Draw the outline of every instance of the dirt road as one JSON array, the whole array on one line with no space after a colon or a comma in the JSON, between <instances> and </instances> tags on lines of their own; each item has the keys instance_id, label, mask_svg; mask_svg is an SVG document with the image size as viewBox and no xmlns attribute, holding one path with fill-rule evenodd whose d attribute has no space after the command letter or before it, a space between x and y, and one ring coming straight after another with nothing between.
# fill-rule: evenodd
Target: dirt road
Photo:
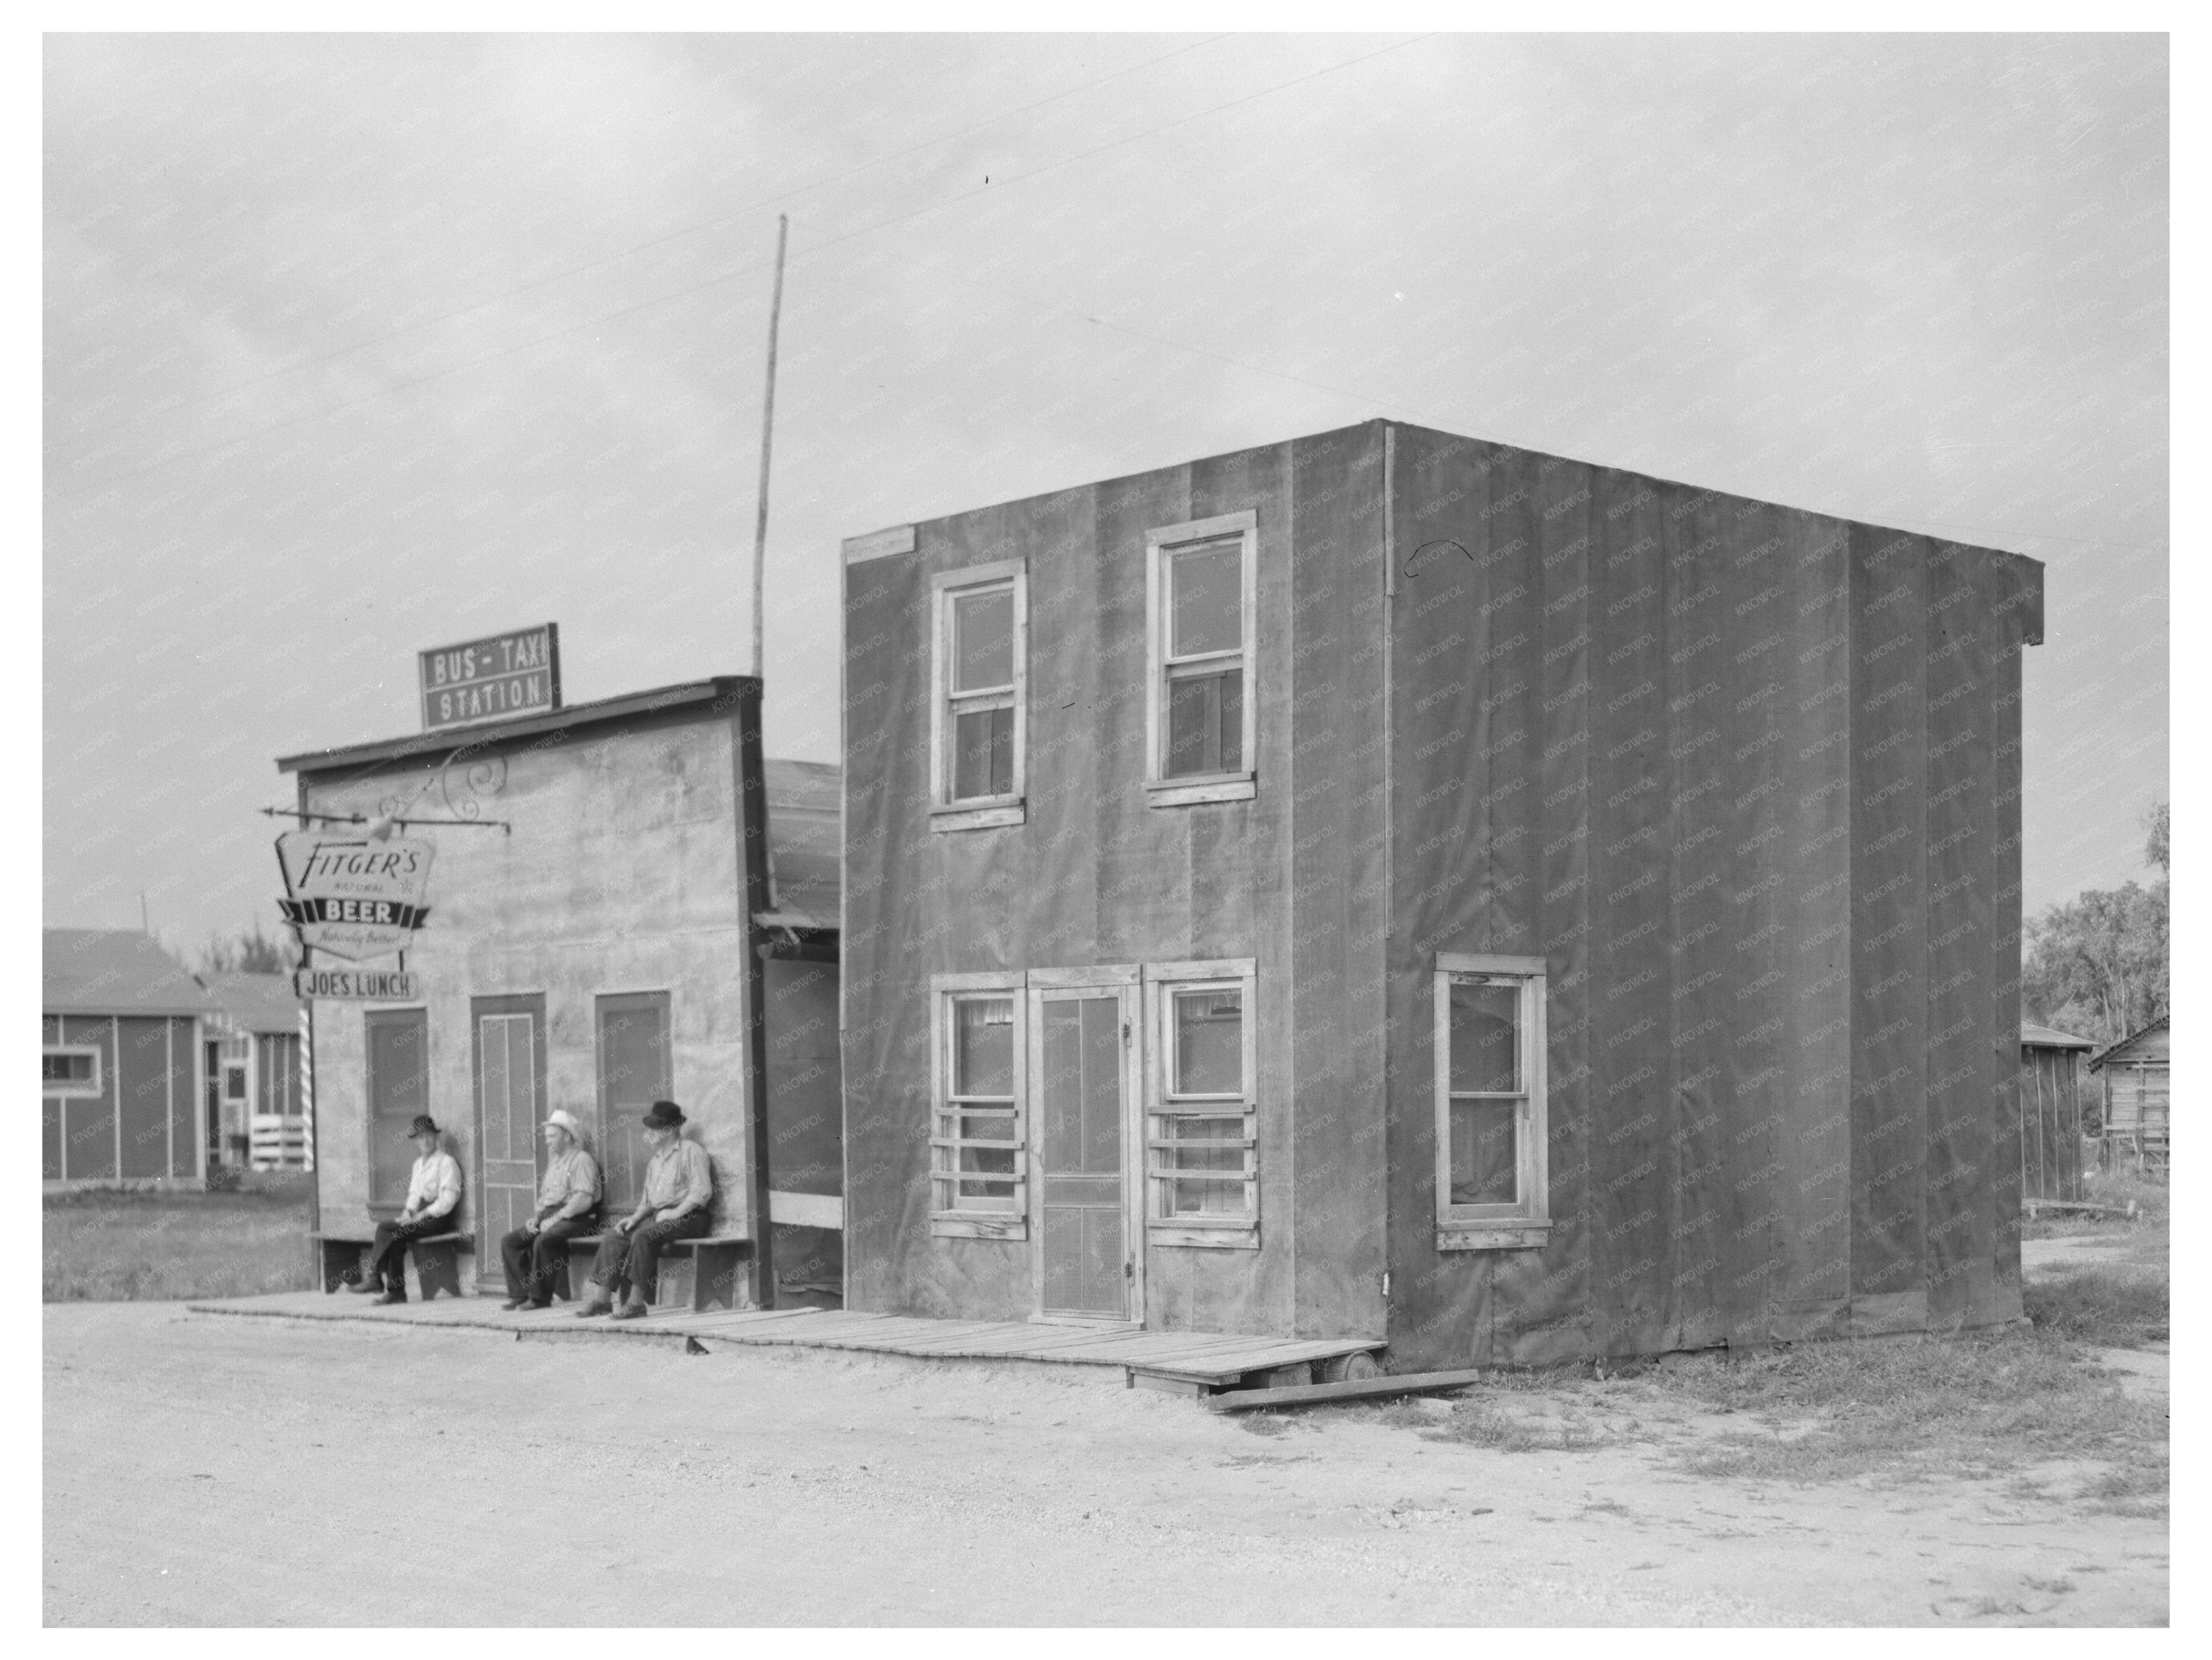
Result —
<instances>
[{"instance_id":1,"label":"dirt road","mask_svg":"<svg viewBox=\"0 0 2212 1660\"><path fill-rule=\"evenodd\" d=\"M725 1348L702 1357L626 1340L518 1342L490 1334L189 1315L174 1304L49 1305L45 1313L44 1611L48 1625L538 1625L2141 1624L2166 1617L2166 1526L2013 1501L1990 1482L1802 1487L1681 1477L1647 1447L1522 1454L1431 1440L1370 1413L1237 1419L1121 1383L1115 1371Z\"/></svg>"}]
</instances>

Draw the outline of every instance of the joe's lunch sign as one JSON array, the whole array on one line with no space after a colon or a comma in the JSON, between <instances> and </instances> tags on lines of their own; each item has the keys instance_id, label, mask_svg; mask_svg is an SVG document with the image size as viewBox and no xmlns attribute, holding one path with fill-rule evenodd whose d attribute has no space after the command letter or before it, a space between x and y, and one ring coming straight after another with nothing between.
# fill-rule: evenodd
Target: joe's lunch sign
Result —
<instances>
[{"instance_id":1,"label":"joe's lunch sign","mask_svg":"<svg viewBox=\"0 0 2212 1660\"><path fill-rule=\"evenodd\" d=\"M557 624L548 623L418 654L423 731L427 732L557 709L561 705Z\"/></svg>"},{"instance_id":2,"label":"joe's lunch sign","mask_svg":"<svg viewBox=\"0 0 2212 1660\"><path fill-rule=\"evenodd\" d=\"M288 893L279 906L306 946L356 962L404 949L428 915L427 893L434 848L428 841L397 835L382 841L329 830L301 830L279 836L276 846Z\"/></svg>"}]
</instances>

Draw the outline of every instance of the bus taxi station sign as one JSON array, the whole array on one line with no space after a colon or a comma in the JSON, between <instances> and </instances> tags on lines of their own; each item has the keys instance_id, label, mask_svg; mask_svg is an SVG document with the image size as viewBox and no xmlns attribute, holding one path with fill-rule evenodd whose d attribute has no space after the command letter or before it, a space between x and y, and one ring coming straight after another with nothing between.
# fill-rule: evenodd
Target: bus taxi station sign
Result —
<instances>
[{"instance_id":1,"label":"bus taxi station sign","mask_svg":"<svg viewBox=\"0 0 2212 1660\"><path fill-rule=\"evenodd\" d=\"M548 623L418 654L423 731L428 732L554 710L561 707L557 624Z\"/></svg>"},{"instance_id":2,"label":"bus taxi station sign","mask_svg":"<svg viewBox=\"0 0 2212 1660\"><path fill-rule=\"evenodd\" d=\"M386 955L404 948L429 914L426 897L435 846L425 840L397 835L383 840L325 829L294 830L277 838L276 848L288 892L279 907L305 946L353 961Z\"/></svg>"},{"instance_id":3,"label":"bus taxi station sign","mask_svg":"<svg viewBox=\"0 0 2212 1660\"><path fill-rule=\"evenodd\" d=\"M408 970L320 968L301 968L294 972L294 990L298 998L365 1001L413 1002L422 1000L421 976Z\"/></svg>"}]
</instances>

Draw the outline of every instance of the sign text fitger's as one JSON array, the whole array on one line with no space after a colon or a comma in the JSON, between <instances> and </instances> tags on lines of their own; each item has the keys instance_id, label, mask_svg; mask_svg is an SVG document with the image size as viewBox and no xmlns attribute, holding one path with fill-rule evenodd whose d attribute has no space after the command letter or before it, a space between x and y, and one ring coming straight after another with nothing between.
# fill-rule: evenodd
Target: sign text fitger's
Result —
<instances>
[{"instance_id":1,"label":"sign text fitger's","mask_svg":"<svg viewBox=\"0 0 2212 1660\"><path fill-rule=\"evenodd\" d=\"M428 841L398 835L384 842L331 830L301 830L279 836L276 846L288 893L279 904L286 919L298 929L303 945L356 961L403 949L428 917L427 890L435 848Z\"/></svg>"}]
</instances>

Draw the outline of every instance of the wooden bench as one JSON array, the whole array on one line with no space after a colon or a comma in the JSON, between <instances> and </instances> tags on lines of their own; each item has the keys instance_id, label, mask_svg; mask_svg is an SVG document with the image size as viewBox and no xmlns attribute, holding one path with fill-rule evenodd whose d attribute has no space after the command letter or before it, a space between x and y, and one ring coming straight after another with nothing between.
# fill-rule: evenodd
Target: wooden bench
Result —
<instances>
[{"instance_id":1,"label":"wooden bench","mask_svg":"<svg viewBox=\"0 0 2212 1660\"><path fill-rule=\"evenodd\" d=\"M472 1236L457 1231L420 1237L410 1242L410 1251L414 1259L421 1299L428 1302L440 1291L458 1298L463 1294L458 1263L459 1253L473 1250ZM337 1292L343 1284L359 1283L363 1254L374 1243L373 1234L320 1232L311 1235L319 1246L322 1286L326 1294Z\"/></svg>"},{"instance_id":2,"label":"wooden bench","mask_svg":"<svg viewBox=\"0 0 2212 1660\"><path fill-rule=\"evenodd\" d=\"M744 1265L752 1254L752 1243L748 1236L711 1235L675 1240L664 1246L658 1274L654 1306L662 1307L681 1301L696 1312L714 1308L731 1311L752 1306ZM571 1285L580 1285L589 1270L574 1266L572 1260L556 1266L554 1293L563 1299L574 1297ZM569 1256L595 1253L605 1235L595 1233L574 1236L566 1241Z\"/></svg>"}]
</instances>

